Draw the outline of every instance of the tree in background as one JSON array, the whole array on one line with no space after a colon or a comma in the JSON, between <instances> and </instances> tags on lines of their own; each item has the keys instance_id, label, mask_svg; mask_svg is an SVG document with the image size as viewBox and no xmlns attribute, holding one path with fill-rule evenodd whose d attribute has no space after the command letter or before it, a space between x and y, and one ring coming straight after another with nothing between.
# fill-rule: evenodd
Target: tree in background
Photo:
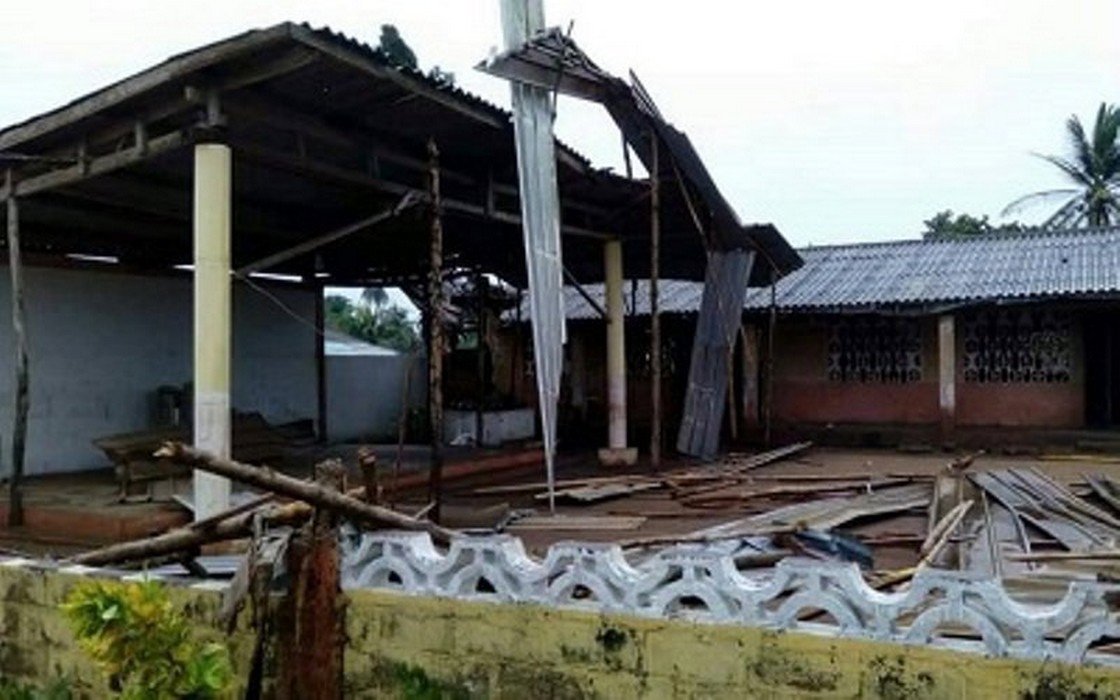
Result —
<instances>
[{"instance_id":1,"label":"tree in background","mask_svg":"<svg viewBox=\"0 0 1120 700\"><path fill-rule=\"evenodd\" d=\"M418 64L416 55L401 36L397 28L391 24L382 24L379 42L379 49L395 65L417 70Z\"/></svg>"},{"instance_id":2,"label":"tree in background","mask_svg":"<svg viewBox=\"0 0 1120 700\"><path fill-rule=\"evenodd\" d=\"M347 298L339 295L330 295L325 298L325 324L327 328L364 340L371 343L404 352L409 351L419 346L419 336L415 323L409 318L406 310L394 304L387 304L387 295L382 302L356 304Z\"/></svg>"},{"instance_id":3,"label":"tree in background","mask_svg":"<svg viewBox=\"0 0 1120 700\"><path fill-rule=\"evenodd\" d=\"M385 24L381 26L378 48L393 65L420 71L417 56L401 35L398 29L393 24ZM455 84L455 76L453 72L442 70L437 64L426 73L429 78L442 85L451 86Z\"/></svg>"},{"instance_id":4,"label":"tree in background","mask_svg":"<svg viewBox=\"0 0 1120 700\"><path fill-rule=\"evenodd\" d=\"M1034 154L1058 168L1071 183L1071 187L1035 192L1015 200L1005 208L1004 215L1028 205L1054 199L1064 199L1063 203L1043 224L1043 228L1061 228L1085 226L1105 226L1120 222L1120 144L1117 139L1120 128L1120 107L1103 103L1099 107L1091 136L1087 135L1078 117L1072 114L1066 122L1067 135L1070 141L1071 157Z\"/></svg>"},{"instance_id":5,"label":"tree in background","mask_svg":"<svg viewBox=\"0 0 1120 700\"><path fill-rule=\"evenodd\" d=\"M968 214L956 214L951 210L947 209L936 214L929 220L924 221L925 229L922 233L923 239L930 240L953 239L987 235L995 233L1010 233L1023 231L1026 227L1018 222L1014 222L993 226L989 221L987 216L975 217Z\"/></svg>"}]
</instances>

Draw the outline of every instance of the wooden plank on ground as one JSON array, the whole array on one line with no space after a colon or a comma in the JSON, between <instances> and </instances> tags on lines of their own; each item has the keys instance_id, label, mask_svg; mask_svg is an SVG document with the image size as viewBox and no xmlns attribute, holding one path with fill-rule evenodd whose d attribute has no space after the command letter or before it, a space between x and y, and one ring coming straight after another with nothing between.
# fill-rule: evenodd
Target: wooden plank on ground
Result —
<instances>
[{"instance_id":1,"label":"wooden plank on ground","mask_svg":"<svg viewBox=\"0 0 1120 700\"><path fill-rule=\"evenodd\" d=\"M634 530L640 527L646 520L645 516L585 516L551 515L549 516L532 516L520 519L511 524L509 529L515 530Z\"/></svg>"}]
</instances>

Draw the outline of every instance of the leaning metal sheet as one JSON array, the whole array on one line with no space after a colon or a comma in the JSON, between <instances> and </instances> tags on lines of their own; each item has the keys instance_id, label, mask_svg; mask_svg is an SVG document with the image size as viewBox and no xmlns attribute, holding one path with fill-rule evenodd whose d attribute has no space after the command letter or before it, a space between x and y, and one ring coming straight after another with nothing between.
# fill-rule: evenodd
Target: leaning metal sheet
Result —
<instances>
[{"instance_id":1,"label":"leaning metal sheet","mask_svg":"<svg viewBox=\"0 0 1120 700\"><path fill-rule=\"evenodd\" d=\"M545 453L550 507L554 506L554 466L557 406L562 366L563 346L566 334L562 293L563 285L560 237L559 205L553 132L553 107L550 93L544 89L514 82L511 87L519 181L535 365L541 422ZM519 46L544 27L542 0L504 0L501 7L504 37L507 49Z\"/></svg>"}]
</instances>

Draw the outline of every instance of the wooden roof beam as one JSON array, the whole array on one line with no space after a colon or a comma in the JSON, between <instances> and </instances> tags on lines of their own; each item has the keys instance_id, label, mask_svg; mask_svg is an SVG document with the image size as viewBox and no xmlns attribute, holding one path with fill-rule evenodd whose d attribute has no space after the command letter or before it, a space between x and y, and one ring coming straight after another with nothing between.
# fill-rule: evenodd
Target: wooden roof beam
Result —
<instances>
[{"instance_id":1,"label":"wooden roof beam","mask_svg":"<svg viewBox=\"0 0 1120 700\"><path fill-rule=\"evenodd\" d=\"M15 182L0 189L0 201L4 201L13 196L25 196L72 184L94 177L110 173L171 152L193 143L194 136L184 130L180 130L153 138L124 151L82 160L74 166L56 169Z\"/></svg>"},{"instance_id":2,"label":"wooden roof beam","mask_svg":"<svg viewBox=\"0 0 1120 700\"><path fill-rule=\"evenodd\" d=\"M418 189L372 176L362 171L326 163L298 155L291 155L244 141L234 140L235 157L240 156L261 164L303 174L368 188L399 196L412 192L419 192ZM518 226L522 223L520 215L499 210L489 211L486 205L442 196L441 201L443 209L480 218ZM561 223L561 232L565 234L606 240L618 237L610 233Z\"/></svg>"},{"instance_id":3,"label":"wooden roof beam","mask_svg":"<svg viewBox=\"0 0 1120 700\"><path fill-rule=\"evenodd\" d=\"M425 160L388 144L384 140L361 129L358 134L331 125L320 117L283 104L276 100L242 92L225 98L223 106L229 114L265 124L278 130L297 133L334 147L355 149L367 153L372 157L406 168L419 174L426 174L428 166ZM441 179L480 189L489 189L498 194L517 197L517 186L508 183L494 182L441 166ZM569 199L564 206L601 218L608 218L612 213L600 206ZM570 156L561 148L557 148L558 159Z\"/></svg>"}]
</instances>

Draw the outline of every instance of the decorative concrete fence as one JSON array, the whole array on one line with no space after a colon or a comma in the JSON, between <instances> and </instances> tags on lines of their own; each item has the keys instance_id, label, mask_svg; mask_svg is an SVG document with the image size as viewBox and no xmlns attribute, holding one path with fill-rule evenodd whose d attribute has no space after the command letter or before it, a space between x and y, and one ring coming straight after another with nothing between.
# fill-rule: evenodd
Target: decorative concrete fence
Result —
<instances>
[{"instance_id":1,"label":"decorative concrete fence","mask_svg":"<svg viewBox=\"0 0 1120 700\"><path fill-rule=\"evenodd\" d=\"M1104 637L1120 637L1120 625L1105 600L1120 588L1091 582L1074 582L1061 600L1050 604L1029 604L1013 600L1000 584L963 573L925 570L919 573L905 592L886 594L867 586L855 565L791 558L762 573L743 573L735 566L731 543L675 545L632 564L615 544L560 543L551 547L543 561L528 557L519 539L507 535L457 539L446 552L438 551L425 533L376 533L344 537L342 572L345 589L387 589L413 595L502 603L533 603L554 608L757 627L985 653L992 656L1120 666L1120 656L1090 652L1092 643Z\"/></svg>"}]
</instances>

